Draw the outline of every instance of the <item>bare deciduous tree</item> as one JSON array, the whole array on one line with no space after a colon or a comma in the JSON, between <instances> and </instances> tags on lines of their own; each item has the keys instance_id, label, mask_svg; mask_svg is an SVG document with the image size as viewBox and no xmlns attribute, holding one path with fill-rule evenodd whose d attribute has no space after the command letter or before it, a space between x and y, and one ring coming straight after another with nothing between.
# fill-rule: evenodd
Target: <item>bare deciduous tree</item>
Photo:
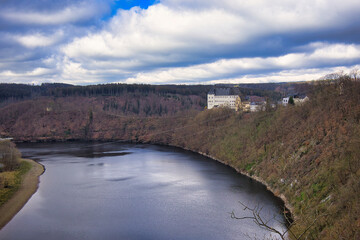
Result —
<instances>
[{"instance_id":1,"label":"bare deciduous tree","mask_svg":"<svg viewBox=\"0 0 360 240\"><path fill-rule=\"evenodd\" d=\"M247 206L241 202L238 202L245 208L242 210L249 212L250 212L250 216L246 216L242 217L237 216L233 210L230 214L232 219L240 220L251 219L258 226L268 231L277 235L282 240L283 240L287 239L287 235L290 234L292 239L294 239L298 240L302 239L305 235L319 218L325 216L324 214L317 214L317 217L315 218L309 223L307 225L300 234L298 234L294 233L291 229L294 225L298 224L297 221L290 219L288 215L288 211L284 208L283 214L287 224L287 228L288 229L284 230L277 229L269 224L271 220L276 220L274 216L273 218L267 220L263 218L261 214L262 208L263 207L258 206L258 205L253 208L251 208Z\"/></svg>"},{"instance_id":2,"label":"bare deciduous tree","mask_svg":"<svg viewBox=\"0 0 360 240\"><path fill-rule=\"evenodd\" d=\"M355 68L351 70L349 76L350 74L351 79L355 80L353 81L358 81L360 77L360 70L357 68Z\"/></svg>"}]
</instances>

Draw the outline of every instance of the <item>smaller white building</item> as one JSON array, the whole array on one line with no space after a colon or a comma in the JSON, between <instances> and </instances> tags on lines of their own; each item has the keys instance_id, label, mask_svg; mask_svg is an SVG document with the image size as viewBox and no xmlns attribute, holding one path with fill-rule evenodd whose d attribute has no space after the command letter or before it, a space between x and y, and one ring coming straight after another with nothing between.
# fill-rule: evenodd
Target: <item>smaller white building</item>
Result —
<instances>
[{"instance_id":1,"label":"smaller white building","mask_svg":"<svg viewBox=\"0 0 360 240\"><path fill-rule=\"evenodd\" d=\"M0 136L0 141L10 141L14 138L1 138Z\"/></svg>"},{"instance_id":2,"label":"smaller white building","mask_svg":"<svg viewBox=\"0 0 360 240\"><path fill-rule=\"evenodd\" d=\"M236 101L239 96L235 94L231 94L231 92L229 88L216 88L218 89L214 89L207 94L207 108L210 109L221 106L228 107L232 109L236 110Z\"/></svg>"},{"instance_id":3,"label":"smaller white building","mask_svg":"<svg viewBox=\"0 0 360 240\"><path fill-rule=\"evenodd\" d=\"M309 99L306 95L305 97L295 98L294 99L294 104L297 105L301 105L309 100Z\"/></svg>"},{"instance_id":4,"label":"smaller white building","mask_svg":"<svg viewBox=\"0 0 360 240\"><path fill-rule=\"evenodd\" d=\"M251 103L250 104L250 112L255 112L260 111L261 107L261 105L257 105L257 104L253 102Z\"/></svg>"},{"instance_id":5,"label":"smaller white building","mask_svg":"<svg viewBox=\"0 0 360 240\"><path fill-rule=\"evenodd\" d=\"M306 96L304 96L300 97L295 95L294 97L293 95L294 104L297 105L301 105L309 100L310 99ZM290 97L287 97L282 99L282 104L283 106L287 106L289 103L289 101Z\"/></svg>"},{"instance_id":6,"label":"smaller white building","mask_svg":"<svg viewBox=\"0 0 360 240\"><path fill-rule=\"evenodd\" d=\"M289 98L291 97L287 97L282 99L282 104L283 106L287 106L289 101Z\"/></svg>"}]
</instances>

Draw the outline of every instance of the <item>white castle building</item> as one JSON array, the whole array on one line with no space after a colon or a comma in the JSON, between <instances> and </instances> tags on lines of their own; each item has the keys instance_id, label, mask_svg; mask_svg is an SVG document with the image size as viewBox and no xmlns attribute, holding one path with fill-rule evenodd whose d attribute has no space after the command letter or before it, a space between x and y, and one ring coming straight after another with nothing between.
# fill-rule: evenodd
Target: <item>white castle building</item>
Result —
<instances>
[{"instance_id":1,"label":"white castle building","mask_svg":"<svg viewBox=\"0 0 360 240\"><path fill-rule=\"evenodd\" d=\"M240 97L236 94L231 94L230 88L218 88L211 90L207 95L207 109L211 109L215 107L225 106L235 110L237 109L237 99L239 102Z\"/></svg>"}]
</instances>

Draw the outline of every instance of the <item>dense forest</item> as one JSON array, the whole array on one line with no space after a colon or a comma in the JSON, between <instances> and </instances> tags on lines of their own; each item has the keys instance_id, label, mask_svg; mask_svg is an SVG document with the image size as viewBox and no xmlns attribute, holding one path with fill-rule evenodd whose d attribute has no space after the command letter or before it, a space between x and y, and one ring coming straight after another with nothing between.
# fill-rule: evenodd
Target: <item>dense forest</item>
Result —
<instances>
[{"instance_id":1,"label":"dense forest","mask_svg":"<svg viewBox=\"0 0 360 240\"><path fill-rule=\"evenodd\" d=\"M113 96L134 95L135 97L146 96L153 94L161 96L165 96L169 94L186 96L195 95L205 98L208 91L210 90L211 86L201 85L196 86L176 85L155 85L121 84L104 84L100 85L78 86L54 83L52 84L48 83L48 84L37 85L15 84L0 84L0 102L12 102L20 100L27 100L42 97L90 97L109 96Z\"/></svg>"},{"instance_id":2,"label":"dense forest","mask_svg":"<svg viewBox=\"0 0 360 240\"><path fill-rule=\"evenodd\" d=\"M65 140L76 139L118 139L123 135L128 136L126 128L118 126L130 126L135 123L134 118L141 119L163 117L183 118L185 116L192 115L205 109L208 91L214 87L205 85L188 86L184 85L141 85L113 84L86 86L76 86L60 84L44 84L37 86L18 84L0 84L0 106L1 110L0 121L0 136L10 136L18 140L49 139ZM243 88L235 87L235 92L241 96L253 95L262 96L274 102L280 99L281 93L262 89ZM115 130L104 131L103 127L104 122L109 129Z\"/></svg>"},{"instance_id":3,"label":"dense forest","mask_svg":"<svg viewBox=\"0 0 360 240\"><path fill-rule=\"evenodd\" d=\"M162 93L149 91L147 96L137 90L117 95L111 92L108 96L76 93L64 96L38 97L6 104L1 108L0 123L0 134L21 141L83 140L124 141L171 145L206 154L236 169L265 183L276 195L285 197L294 219L289 234L290 238L313 239L360 239L360 109L360 83L345 76L334 81L324 81L306 86L301 84L301 89L305 89L310 100L303 105L272 108L256 113L238 113L226 108L204 110L206 93L186 92L187 87L171 93L167 90Z\"/></svg>"},{"instance_id":4,"label":"dense forest","mask_svg":"<svg viewBox=\"0 0 360 240\"><path fill-rule=\"evenodd\" d=\"M77 86L66 84L54 83L50 83L39 85L13 84L0 83L0 104L31 99L42 97L80 97L119 96L128 95L128 97L132 94L137 97L147 96L151 94L160 95L158 96L175 95L188 96L195 95L205 99L209 90L215 87L233 87L235 86L222 85L157 85L135 84L106 84L83 86ZM262 84L261 86L253 85L236 86L236 88L240 95L254 95L267 97L274 100L278 100L284 94L286 94L294 90L294 86L301 86L298 84L285 84L281 85L267 84ZM297 87L298 91L301 88Z\"/></svg>"}]
</instances>

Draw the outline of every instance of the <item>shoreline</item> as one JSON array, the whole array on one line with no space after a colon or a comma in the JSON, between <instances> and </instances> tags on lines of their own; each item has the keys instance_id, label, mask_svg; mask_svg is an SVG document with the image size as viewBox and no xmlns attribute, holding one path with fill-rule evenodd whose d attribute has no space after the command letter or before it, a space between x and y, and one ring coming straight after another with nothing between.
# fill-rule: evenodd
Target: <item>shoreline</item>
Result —
<instances>
[{"instance_id":1,"label":"shoreline","mask_svg":"<svg viewBox=\"0 0 360 240\"><path fill-rule=\"evenodd\" d=\"M245 176L265 186L267 190L271 192L274 196L280 199L284 203L284 207L288 210L289 210L292 217L294 217L293 213L293 209L289 202L283 194L278 194L276 193L277 191L270 187L270 186L266 181L261 178L257 176L251 175L246 172L240 170L236 168L231 165L224 162L211 156L201 152L195 152L197 153L204 156L214 160L232 168L237 172L240 174Z\"/></svg>"},{"instance_id":2,"label":"shoreline","mask_svg":"<svg viewBox=\"0 0 360 240\"><path fill-rule=\"evenodd\" d=\"M270 187L270 185L264 180L257 176L253 176L249 174L246 172L242 171L231 165L223 161L205 153L197 151L195 151L191 149L175 145L171 145L169 144L164 146L169 146L178 148L195 153L199 154L206 157L218 162L222 164L230 167L236 171L236 172L249 178L265 186L267 190L271 192L275 197L280 199L284 204L284 206L290 213L292 218L294 218L293 212L293 208L285 196L285 195L276 193L277 191Z\"/></svg>"},{"instance_id":3,"label":"shoreline","mask_svg":"<svg viewBox=\"0 0 360 240\"><path fill-rule=\"evenodd\" d=\"M293 218L297 217L293 215L293 208L290 203L287 199L283 194L277 194L277 191L270 186L267 182L260 177L251 175L249 173L242 171L231 165L223 161L205 153L197 151L195 151L189 148L176 145L168 143L169 144L158 143L154 142L132 141L125 141L122 143L141 144L146 144L166 146L173 147L188 151L199 154L206 157L225 165L230 167L240 174L249 178L265 186L267 190L271 192L275 197L280 199L283 203L285 208L289 211L292 218ZM42 140L37 139L28 142L68 142L70 141L66 139L61 140L57 139L53 139L49 140L50 139ZM89 140L85 140L85 142L98 142L96 141L102 142L117 141L115 140L95 140L91 139ZM72 142L83 141L78 139L73 139L69 142ZM16 142L26 142L28 141L24 141L20 140ZM0 221L0 229L2 228L1 223ZM1 210L0 213L1 215Z\"/></svg>"},{"instance_id":4,"label":"shoreline","mask_svg":"<svg viewBox=\"0 0 360 240\"><path fill-rule=\"evenodd\" d=\"M9 200L0 207L0 230L19 212L31 197L37 190L40 181L39 178L45 170L44 166L32 160L26 159L22 159L22 161L25 161L31 164L31 169L26 173L24 175L21 181L21 184L19 188Z\"/></svg>"},{"instance_id":5,"label":"shoreline","mask_svg":"<svg viewBox=\"0 0 360 240\"><path fill-rule=\"evenodd\" d=\"M234 169L238 173L258 182L264 185L268 191L269 191L276 197L283 201L285 208L290 211L292 217L296 217L292 214L293 212L293 208L289 202L283 194L277 194L275 189L274 189L264 180L260 177L251 175L249 173L242 171L231 165L223 161L205 153L193 150L189 148L176 145L170 143L166 144L148 141L142 142L144 141L125 141L121 143L142 144L148 144L165 146L174 147L195 153L202 155ZM33 143L40 142L38 143L49 142L76 142L80 141L89 142L116 142L120 140L118 140L90 139L86 140L76 139L37 139L30 141L18 140L14 142L24 143L29 142ZM0 227L1 230L1 224Z\"/></svg>"}]
</instances>

